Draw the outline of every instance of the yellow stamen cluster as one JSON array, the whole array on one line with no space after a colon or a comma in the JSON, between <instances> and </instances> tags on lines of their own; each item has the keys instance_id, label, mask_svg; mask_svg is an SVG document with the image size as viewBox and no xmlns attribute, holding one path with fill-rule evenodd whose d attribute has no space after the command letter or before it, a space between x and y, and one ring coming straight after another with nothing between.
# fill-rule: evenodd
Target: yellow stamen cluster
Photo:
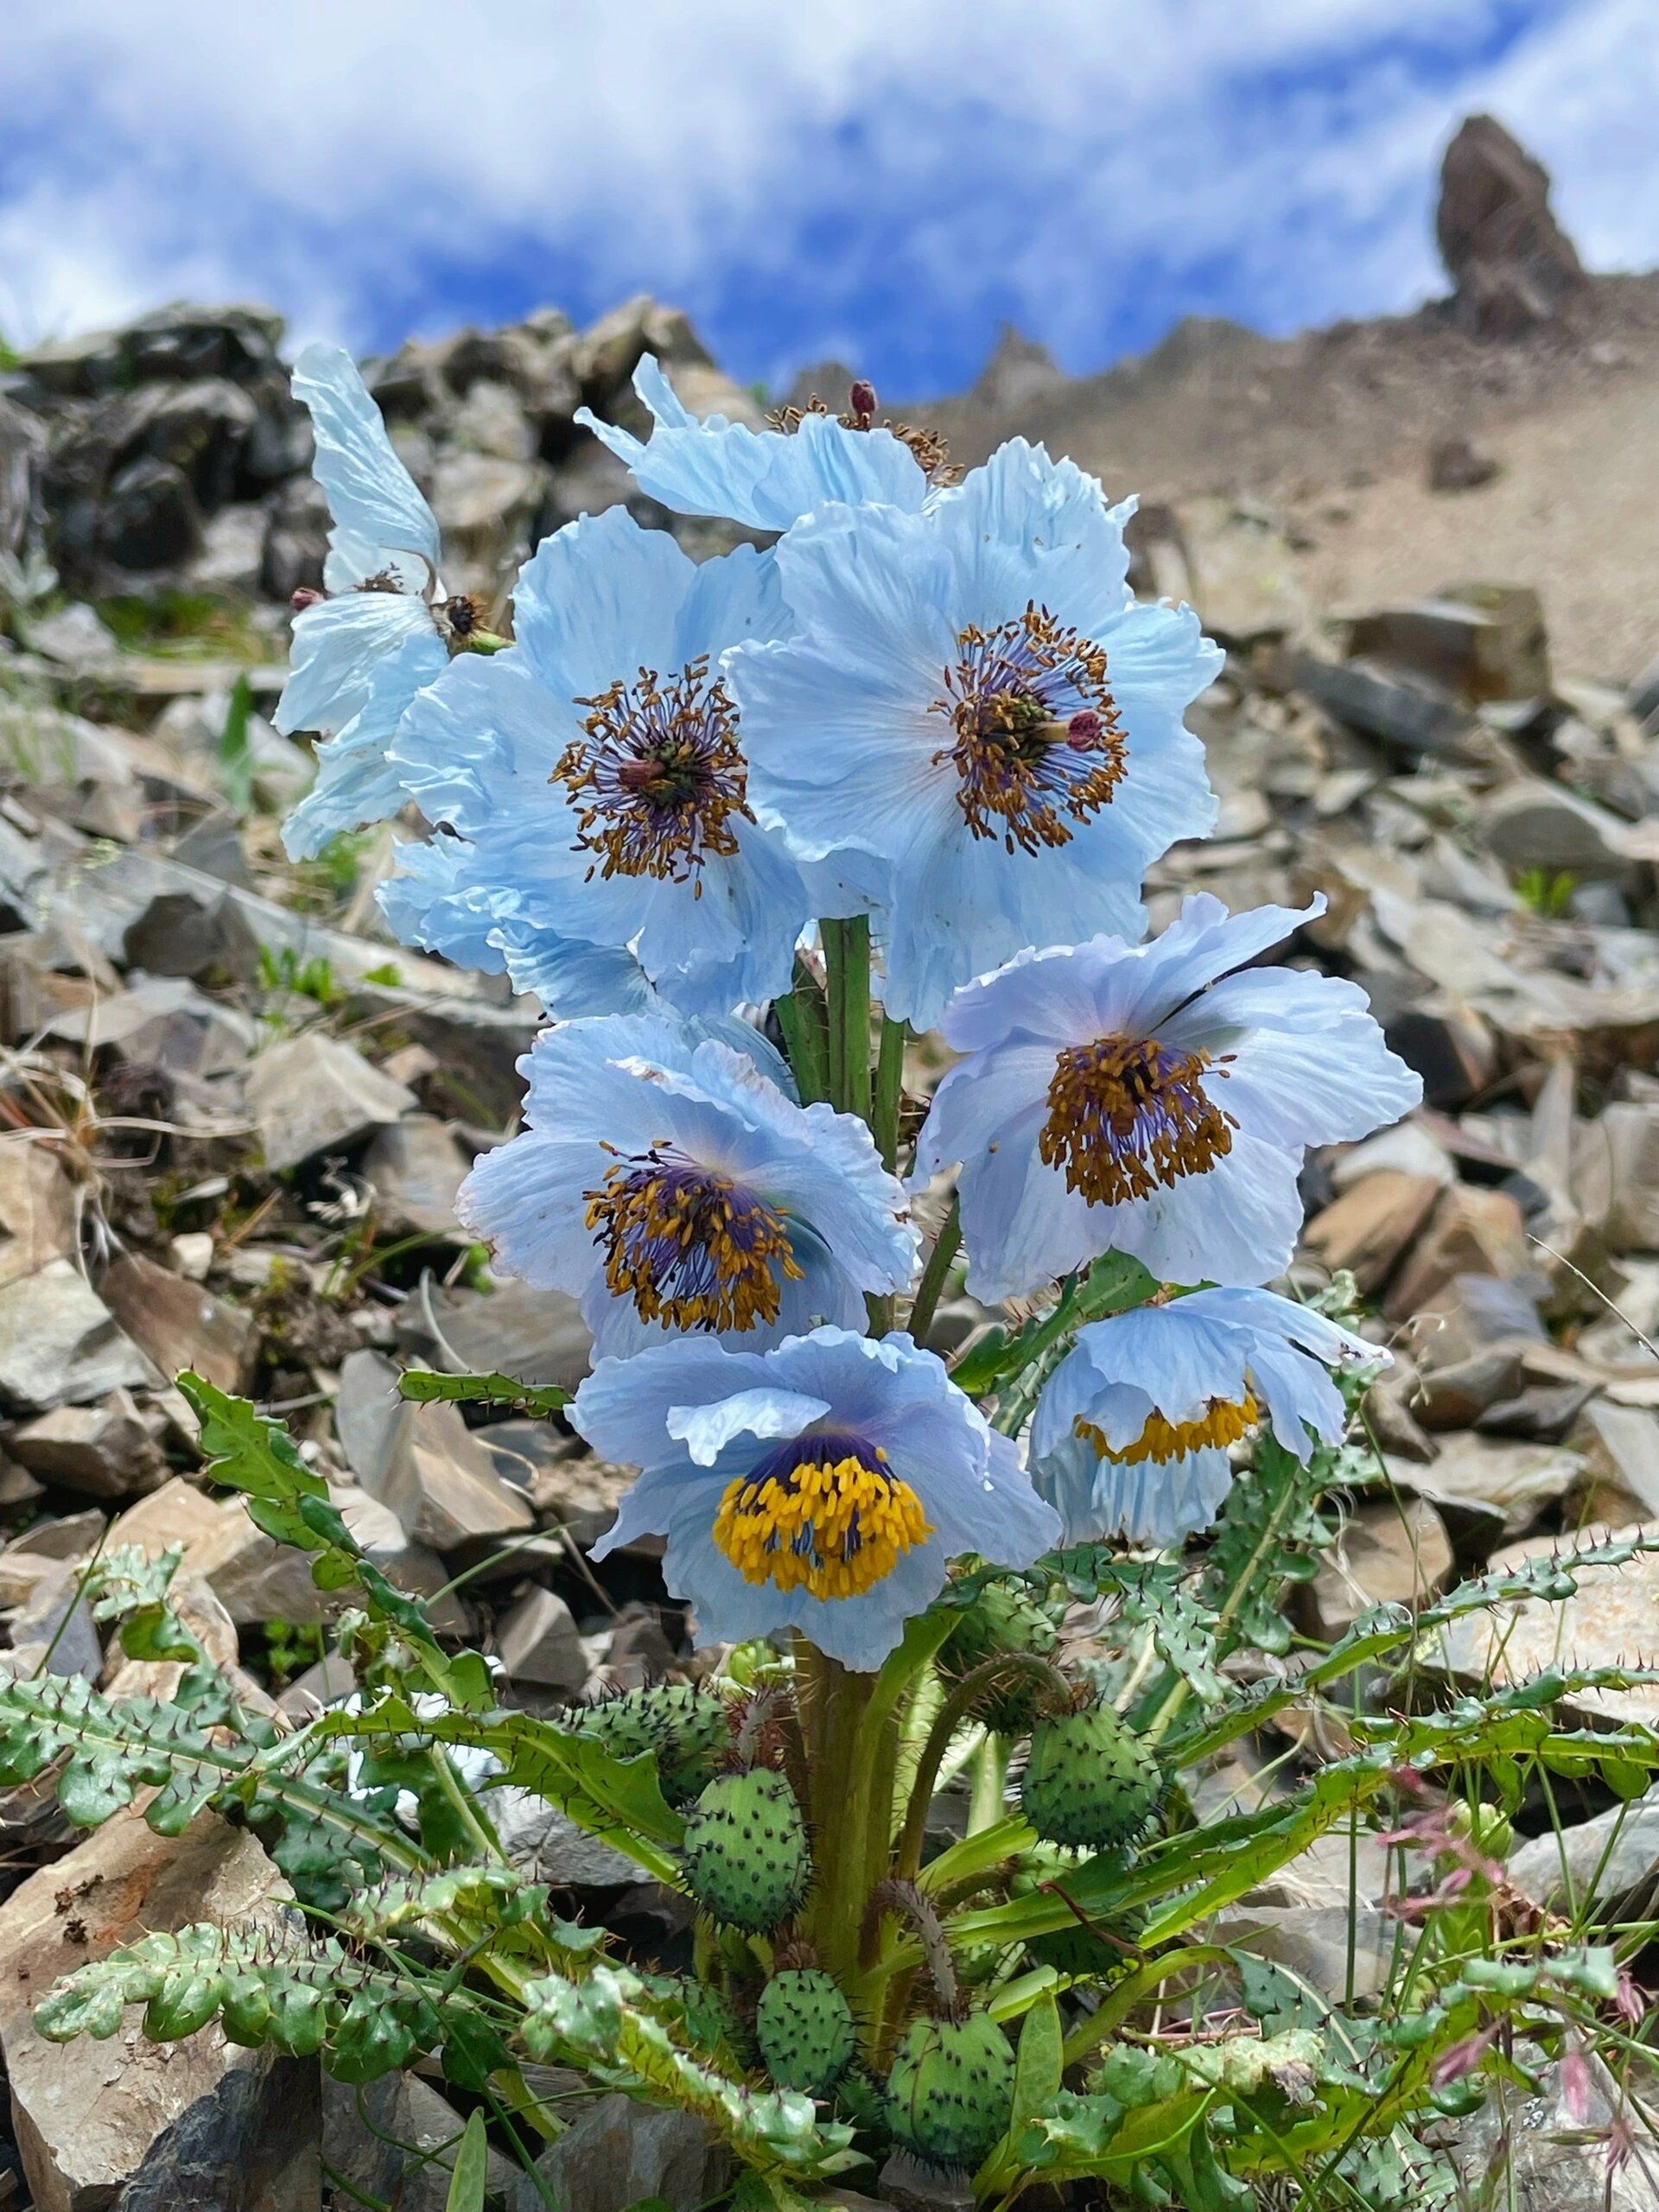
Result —
<instances>
[{"instance_id":1,"label":"yellow stamen cluster","mask_svg":"<svg viewBox=\"0 0 1659 2212\"><path fill-rule=\"evenodd\" d=\"M802 1461L782 1471L738 1478L728 1485L713 1528L716 1543L750 1584L771 1583L784 1592L803 1588L821 1599L855 1598L890 1573L901 1555L932 1534L916 1491L888 1471L886 1452L877 1449L874 1467L860 1456Z\"/></svg>"},{"instance_id":2,"label":"yellow stamen cluster","mask_svg":"<svg viewBox=\"0 0 1659 2212\"><path fill-rule=\"evenodd\" d=\"M1076 1434L1091 1446L1099 1457L1122 1465L1150 1461L1162 1465L1208 1447L1229 1446L1242 1439L1259 1419L1259 1407L1249 1390L1241 1402L1212 1399L1203 1415L1191 1421L1172 1423L1154 1409L1138 1439L1122 1448L1113 1448L1099 1427L1078 1415L1073 1425Z\"/></svg>"},{"instance_id":3,"label":"yellow stamen cluster","mask_svg":"<svg viewBox=\"0 0 1659 2212\"><path fill-rule=\"evenodd\" d=\"M783 1280L803 1278L784 1217L758 1197L710 1171L685 1169L653 1154L618 1161L600 1189L587 1191L587 1224L604 1248L607 1283L614 1296L631 1298L642 1319L673 1328L721 1332L772 1325L779 1314Z\"/></svg>"},{"instance_id":4,"label":"yellow stamen cluster","mask_svg":"<svg viewBox=\"0 0 1659 2212\"><path fill-rule=\"evenodd\" d=\"M1110 1036L1061 1050L1048 1090L1049 1114L1039 1137L1039 1157L1050 1166L1063 1167L1068 1188L1093 1204L1116 1205L1148 1197L1182 1177L1207 1172L1231 1149L1233 1122L1206 1094L1199 1080L1211 1062L1206 1052L1168 1052L1154 1040Z\"/></svg>"}]
</instances>

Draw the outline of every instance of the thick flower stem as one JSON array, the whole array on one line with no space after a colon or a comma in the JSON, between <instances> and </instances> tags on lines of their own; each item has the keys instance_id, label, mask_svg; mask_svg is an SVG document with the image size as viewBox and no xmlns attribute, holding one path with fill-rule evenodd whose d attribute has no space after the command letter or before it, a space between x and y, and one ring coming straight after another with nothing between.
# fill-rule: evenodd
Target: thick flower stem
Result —
<instances>
[{"instance_id":1,"label":"thick flower stem","mask_svg":"<svg viewBox=\"0 0 1659 2212\"><path fill-rule=\"evenodd\" d=\"M936 1718L918 1761L895 1864L896 1878L912 1882L920 1870L927 1815L940 1769L952 1739L977 1702L988 1691L1023 1677L1033 1680L1051 1694L1057 1707L1065 1704L1071 1695L1070 1684L1053 1665L1036 1654L1009 1652L997 1655L964 1675L951 1688Z\"/></svg>"},{"instance_id":2,"label":"thick flower stem","mask_svg":"<svg viewBox=\"0 0 1659 2212\"><path fill-rule=\"evenodd\" d=\"M874 1089L874 1133L878 1151L889 1173L896 1173L897 1167L906 1045L908 1033L906 1024L882 1016Z\"/></svg>"},{"instance_id":3,"label":"thick flower stem","mask_svg":"<svg viewBox=\"0 0 1659 2212\"><path fill-rule=\"evenodd\" d=\"M799 955L796 957L794 988L773 1002L802 1104L805 1105L829 1099L830 1093L828 1019L823 989Z\"/></svg>"},{"instance_id":4,"label":"thick flower stem","mask_svg":"<svg viewBox=\"0 0 1659 2212\"><path fill-rule=\"evenodd\" d=\"M840 1110L855 1114L868 1124L872 1116L870 1011L870 951L868 917L860 916L849 919L823 919L819 925L825 954L829 1024L829 1068L831 1103Z\"/></svg>"}]
</instances>

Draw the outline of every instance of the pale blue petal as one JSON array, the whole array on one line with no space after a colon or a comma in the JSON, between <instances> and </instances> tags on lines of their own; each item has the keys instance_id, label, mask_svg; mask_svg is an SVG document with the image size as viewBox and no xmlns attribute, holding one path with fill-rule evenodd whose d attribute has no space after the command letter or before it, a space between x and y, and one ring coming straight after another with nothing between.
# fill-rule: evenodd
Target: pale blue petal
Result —
<instances>
[{"instance_id":1,"label":"pale blue petal","mask_svg":"<svg viewBox=\"0 0 1659 2212\"><path fill-rule=\"evenodd\" d=\"M376 899L391 929L402 942L442 956L461 966L493 974L503 967L503 957L492 940L493 917L487 891L472 881L468 866L472 849L462 841L441 832L427 843L408 842L397 848L399 873L379 885Z\"/></svg>"},{"instance_id":2,"label":"pale blue petal","mask_svg":"<svg viewBox=\"0 0 1659 2212\"><path fill-rule=\"evenodd\" d=\"M715 1465L724 1447L741 1434L768 1440L794 1437L832 1410L830 1402L785 1389L765 1388L738 1392L714 1405L670 1408L665 1423L668 1435L684 1445L692 1462L702 1468Z\"/></svg>"},{"instance_id":3,"label":"pale blue petal","mask_svg":"<svg viewBox=\"0 0 1659 2212\"><path fill-rule=\"evenodd\" d=\"M317 781L283 826L283 841L289 858L312 858L337 834L396 816L406 799L400 769L387 758L388 747L408 707L419 690L436 680L448 664L448 648L429 625L412 635L379 663L372 678L365 703L340 733L317 748Z\"/></svg>"},{"instance_id":4,"label":"pale blue petal","mask_svg":"<svg viewBox=\"0 0 1659 2212\"><path fill-rule=\"evenodd\" d=\"M762 531L786 530L799 517L831 500L855 504L871 499L915 511L928 498L928 480L906 446L887 431L852 432L829 417L807 416L798 432L753 431L715 415L699 422L681 403L655 359L646 355L634 372L634 389L655 417L654 435L645 443L582 408L575 417L631 468L644 491L675 512L725 518Z\"/></svg>"},{"instance_id":5,"label":"pale blue petal","mask_svg":"<svg viewBox=\"0 0 1659 2212\"><path fill-rule=\"evenodd\" d=\"M290 673L272 719L274 726L284 734L307 730L338 733L369 702L373 681L383 663L416 638L429 636L437 642L431 614L422 600L387 592L349 592L306 608L294 619Z\"/></svg>"},{"instance_id":6,"label":"pale blue petal","mask_svg":"<svg viewBox=\"0 0 1659 2212\"><path fill-rule=\"evenodd\" d=\"M293 372L292 391L311 413L316 450L312 471L327 494L340 551L353 540L347 557L355 582L386 565L386 554L415 554L430 564L429 580L435 581L440 547L438 526L429 505L391 446L383 419L350 357L340 348L315 342L302 349Z\"/></svg>"},{"instance_id":7,"label":"pale blue petal","mask_svg":"<svg viewBox=\"0 0 1659 2212\"><path fill-rule=\"evenodd\" d=\"M557 701L561 714L582 721L575 702L598 695L619 679L632 682L642 666L665 677L683 665L680 610L697 575L697 567L667 531L645 529L620 505L569 524L542 542L518 575L513 598L515 638L536 680Z\"/></svg>"}]
</instances>

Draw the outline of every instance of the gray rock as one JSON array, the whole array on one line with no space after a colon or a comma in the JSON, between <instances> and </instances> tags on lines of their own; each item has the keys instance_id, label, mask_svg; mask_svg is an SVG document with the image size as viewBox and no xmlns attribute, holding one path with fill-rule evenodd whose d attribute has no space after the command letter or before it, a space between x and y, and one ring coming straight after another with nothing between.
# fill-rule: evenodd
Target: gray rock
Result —
<instances>
[{"instance_id":1,"label":"gray rock","mask_svg":"<svg viewBox=\"0 0 1659 2212\"><path fill-rule=\"evenodd\" d=\"M1384 1603L1419 1605L1446 1586L1454 1561L1444 1524L1433 1507L1420 1498L1362 1504L1344 1522L1336 1547L1321 1554L1309 1596L1320 1637L1335 1642L1368 1607Z\"/></svg>"},{"instance_id":2,"label":"gray rock","mask_svg":"<svg viewBox=\"0 0 1659 2212\"><path fill-rule=\"evenodd\" d=\"M158 976L188 977L203 982L252 982L260 974L259 944L239 906L226 893L205 900L189 890L158 893L124 931L122 948L127 965Z\"/></svg>"},{"instance_id":3,"label":"gray rock","mask_svg":"<svg viewBox=\"0 0 1659 2212\"><path fill-rule=\"evenodd\" d=\"M1429 448L1427 471L1429 488L1436 493L1459 493L1479 488L1493 480L1500 474L1499 462L1488 452L1465 435L1456 435L1433 440Z\"/></svg>"},{"instance_id":4,"label":"gray rock","mask_svg":"<svg viewBox=\"0 0 1659 2212\"><path fill-rule=\"evenodd\" d=\"M100 513L99 537L101 552L119 568L141 573L176 567L194 558L202 548L202 519L187 474L175 464L147 457L131 462L111 480L108 498Z\"/></svg>"},{"instance_id":5,"label":"gray rock","mask_svg":"<svg viewBox=\"0 0 1659 2212\"><path fill-rule=\"evenodd\" d=\"M66 1560L37 1582L29 1598L13 1613L10 1623L11 1650L5 1662L16 1673L33 1672L37 1666L60 1677L78 1675L95 1682L103 1670L104 1655L98 1627L80 1592L81 1567L78 1561Z\"/></svg>"},{"instance_id":6,"label":"gray rock","mask_svg":"<svg viewBox=\"0 0 1659 2212\"><path fill-rule=\"evenodd\" d=\"M537 1512L553 1522L584 1550L591 1548L612 1527L623 1495L637 1478L634 1471L600 1461L545 1421L518 1419L491 1425L477 1433L505 1478L527 1489Z\"/></svg>"},{"instance_id":7,"label":"gray rock","mask_svg":"<svg viewBox=\"0 0 1659 2212\"><path fill-rule=\"evenodd\" d=\"M569 1607L555 1592L538 1585L533 1587L503 1614L496 1624L495 1646L510 1681L576 1694L585 1688L589 1672L587 1651Z\"/></svg>"},{"instance_id":8,"label":"gray rock","mask_svg":"<svg viewBox=\"0 0 1659 2212\"><path fill-rule=\"evenodd\" d=\"M183 863L244 889L251 888L240 830L234 817L226 811L203 817L175 840L172 848L174 857Z\"/></svg>"},{"instance_id":9,"label":"gray rock","mask_svg":"<svg viewBox=\"0 0 1659 2212\"><path fill-rule=\"evenodd\" d=\"M111 1051L126 1061L166 1068L171 1072L208 1077L241 1067L261 1033L248 1016L203 993L183 975L135 975L127 991L59 1017L50 1026L48 1033L67 1042L86 1044Z\"/></svg>"},{"instance_id":10,"label":"gray rock","mask_svg":"<svg viewBox=\"0 0 1659 2212\"><path fill-rule=\"evenodd\" d=\"M0 1557L15 1557L20 1553L63 1560L82 1560L99 1548L106 1527L106 1516L96 1508L90 1508L54 1519L38 1522L21 1538L15 1538L0 1551Z\"/></svg>"},{"instance_id":11,"label":"gray rock","mask_svg":"<svg viewBox=\"0 0 1659 2212\"><path fill-rule=\"evenodd\" d=\"M1631 868L1626 826L1615 815L1555 784L1529 778L1510 785L1484 801L1479 812L1479 830L1486 849L1508 869L1517 872L1535 868L1596 880L1624 877Z\"/></svg>"},{"instance_id":12,"label":"gray rock","mask_svg":"<svg viewBox=\"0 0 1659 2212\"><path fill-rule=\"evenodd\" d=\"M1471 1431L1443 1435L1433 1465L1424 1466L1389 1460L1389 1473L1400 1485L1433 1501L1455 1528L1470 1517L1515 1535L1535 1523L1547 1509L1566 1497L1582 1474L1582 1455L1563 1446L1506 1441Z\"/></svg>"},{"instance_id":13,"label":"gray rock","mask_svg":"<svg viewBox=\"0 0 1659 2212\"><path fill-rule=\"evenodd\" d=\"M439 2091L416 2074L389 2075L359 2089L324 2075L321 2087L322 2154L325 2164L371 2201L397 2206L399 2212L445 2212L454 2164L453 2147L464 2128L461 2118ZM491 2150L483 2212L503 2212L519 2176L518 2168Z\"/></svg>"},{"instance_id":14,"label":"gray rock","mask_svg":"<svg viewBox=\"0 0 1659 2212\"><path fill-rule=\"evenodd\" d=\"M1632 2158L1616 2171L1609 2167L1607 2136L1615 2115L1608 2078L1599 2060L1592 2060L1589 2110L1577 2117L1566 2107L1558 2063L1546 2061L1536 2045L1516 2047L1516 2062L1541 2080L1542 2094L1531 2096L1512 2082L1490 2076L1488 2101L1458 2125L1451 2152L1471 2203L1500 2205L1504 2212L1651 2212L1659 2200L1659 2162L1645 2129L1637 2123Z\"/></svg>"},{"instance_id":15,"label":"gray rock","mask_svg":"<svg viewBox=\"0 0 1659 2212\"><path fill-rule=\"evenodd\" d=\"M1600 1521L1659 1521L1659 1416L1646 1409L1597 1400L1588 1404L1570 1440L1586 1459L1585 1518Z\"/></svg>"},{"instance_id":16,"label":"gray rock","mask_svg":"<svg viewBox=\"0 0 1659 2212\"><path fill-rule=\"evenodd\" d=\"M526 1499L503 1480L480 1440L467 1428L457 1407L440 1403L421 1407L397 1395L396 1366L371 1350L351 1352L342 1364L340 1393L336 1406L336 1430L350 1465L365 1491L391 1510L410 1538L442 1551L532 1529L536 1518Z\"/></svg>"},{"instance_id":17,"label":"gray rock","mask_svg":"<svg viewBox=\"0 0 1659 2212\"><path fill-rule=\"evenodd\" d=\"M1294 665L1295 687L1353 728L1412 753L1457 758L1473 727L1471 717L1439 689L1423 681L1408 679L1392 669L1357 659L1334 664L1304 654Z\"/></svg>"},{"instance_id":18,"label":"gray rock","mask_svg":"<svg viewBox=\"0 0 1659 2212\"><path fill-rule=\"evenodd\" d=\"M1535 1901L1553 1910L1580 1910L1592 1897L1606 1908L1609 1918L1639 1920L1650 1916L1656 1874L1659 1874L1659 1794L1652 1792L1633 1804L1617 1806L1574 1827L1527 1840L1510 1854L1507 1866L1510 1879Z\"/></svg>"},{"instance_id":19,"label":"gray rock","mask_svg":"<svg viewBox=\"0 0 1659 2212\"><path fill-rule=\"evenodd\" d=\"M1355 1995L1361 1998L1375 1997L1389 1985L1394 1967L1400 1923L1379 1908L1362 1905L1351 1916L1346 1904L1272 1907L1242 1904L1217 1916L1214 1940L1274 1961L1324 1995L1340 2002L1346 1990L1351 1917L1353 1922Z\"/></svg>"},{"instance_id":20,"label":"gray rock","mask_svg":"<svg viewBox=\"0 0 1659 2212\"><path fill-rule=\"evenodd\" d=\"M75 1249L75 1211L73 1190L61 1165L44 1144L14 1141L0 1145L0 1287L34 1274L53 1260L67 1260Z\"/></svg>"},{"instance_id":21,"label":"gray rock","mask_svg":"<svg viewBox=\"0 0 1659 2212\"><path fill-rule=\"evenodd\" d=\"M149 2045L131 2025L113 2043L45 2044L32 2027L31 2007L57 1976L151 1929L175 1930L195 1920L240 1925L276 1920L291 1895L253 1836L204 1814L178 1839L160 1838L134 1812L121 1813L72 1852L30 1877L0 1908L0 1954L8 1964L0 1988L0 2027L18 2143L37 2212L105 2212L116 2204L145 2212L315 2212L321 2202L315 2066L229 2045L216 2025L175 2045Z\"/></svg>"},{"instance_id":22,"label":"gray rock","mask_svg":"<svg viewBox=\"0 0 1659 2212\"><path fill-rule=\"evenodd\" d=\"M1550 212L1548 174L1493 117L1478 114L1465 118L1444 156L1435 232L1443 260L1455 287L1455 313L1460 327L1481 337L1510 338L1556 318L1586 281L1575 249Z\"/></svg>"},{"instance_id":23,"label":"gray rock","mask_svg":"<svg viewBox=\"0 0 1659 2212\"><path fill-rule=\"evenodd\" d=\"M158 1445L127 1391L120 1389L111 1392L99 1405L61 1405L17 1428L8 1440L8 1451L19 1464L54 1485L93 1497L122 1497L152 1490L166 1478L166 1463Z\"/></svg>"},{"instance_id":24,"label":"gray rock","mask_svg":"<svg viewBox=\"0 0 1659 2212\"><path fill-rule=\"evenodd\" d=\"M447 1125L433 1116L415 1114L380 1130L365 1157L361 1171L376 1192L379 1219L395 1236L415 1231L458 1237L461 1233L454 1210L455 1195L472 1163Z\"/></svg>"},{"instance_id":25,"label":"gray rock","mask_svg":"<svg viewBox=\"0 0 1659 2212\"><path fill-rule=\"evenodd\" d=\"M489 1293L459 1287L411 1300L398 1313L399 1343L445 1372L500 1370L531 1383L575 1388L588 1370L593 1340L574 1299L561 1292L538 1290L518 1281L505 1281Z\"/></svg>"},{"instance_id":26,"label":"gray rock","mask_svg":"<svg viewBox=\"0 0 1659 2212\"><path fill-rule=\"evenodd\" d=\"M1593 1121L1577 1123L1573 1135L1572 1185L1574 1199L1587 1220L1599 1224L1610 1249L1618 1252L1659 1249L1659 1103L1616 1099Z\"/></svg>"},{"instance_id":27,"label":"gray rock","mask_svg":"<svg viewBox=\"0 0 1659 2212\"><path fill-rule=\"evenodd\" d=\"M57 1259L32 1274L0 1287L0 1398L27 1412L44 1412L66 1402L84 1402L99 1398L112 1389L147 1383L157 1379L148 1361L68 1259Z\"/></svg>"},{"instance_id":28,"label":"gray rock","mask_svg":"<svg viewBox=\"0 0 1659 2212\"><path fill-rule=\"evenodd\" d=\"M257 1332L252 1315L216 1297L199 1283L190 1281L137 1253L125 1253L109 1268L103 1281L104 1295L113 1314L168 1380L186 1368L194 1368L218 1388L235 1394L243 1387L254 1353Z\"/></svg>"},{"instance_id":29,"label":"gray rock","mask_svg":"<svg viewBox=\"0 0 1659 2212\"><path fill-rule=\"evenodd\" d=\"M643 1871L632 1859L578 1826L560 1809L527 1790L507 1786L489 1793L488 1808L505 1850L514 1862L537 1879L562 1887L613 1887L638 1883Z\"/></svg>"},{"instance_id":30,"label":"gray rock","mask_svg":"<svg viewBox=\"0 0 1659 2212\"><path fill-rule=\"evenodd\" d=\"M897 2208L897 2212L971 2212L976 2202L970 2178L962 2172L945 2171L925 2164L905 2151L894 2150L880 2168L877 2184L882 2192L882 2200Z\"/></svg>"},{"instance_id":31,"label":"gray rock","mask_svg":"<svg viewBox=\"0 0 1659 2212\"><path fill-rule=\"evenodd\" d=\"M561 2212L624 2212L644 2198L660 2198L677 2212L690 2212L723 2192L731 2173L730 2154L709 2124L690 2113L639 2104L624 2094L603 2097L537 2160L537 2171L551 2190ZM513 2212L544 2212L545 2196L526 2176L511 2201Z\"/></svg>"},{"instance_id":32,"label":"gray rock","mask_svg":"<svg viewBox=\"0 0 1659 2212\"><path fill-rule=\"evenodd\" d=\"M274 1173L328 1149L347 1145L372 1128L391 1124L416 1104L413 1094L375 1069L349 1046L313 1031L271 1046L251 1063L247 1077L248 1109L260 1128L267 1168Z\"/></svg>"}]
</instances>

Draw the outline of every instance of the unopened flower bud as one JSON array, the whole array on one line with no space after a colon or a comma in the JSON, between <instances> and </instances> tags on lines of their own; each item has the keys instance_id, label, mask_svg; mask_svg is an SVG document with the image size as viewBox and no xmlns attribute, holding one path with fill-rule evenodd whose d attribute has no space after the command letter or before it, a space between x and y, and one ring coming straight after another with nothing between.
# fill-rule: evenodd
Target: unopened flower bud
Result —
<instances>
[{"instance_id":1,"label":"unopened flower bud","mask_svg":"<svg viewBox=\"0 0 1659 2212\"><path fill-rule=\"evenodd\" d=\"M1067 725L1066 741L1071 749L1080 752L1090 750L1099 743L1103 726L1101 715L1093 709L1082 709L1071 716Z\"/></svg>"},{"instance_id":2,"label":"unopened flower bud","mask_svg":"<svg viewBox=\"0 0 1659 2212\"><path fill-rule=\"evenodd\" d=\"M1581 2045L1575 2043L1567 2050L1560 2063L1560 2079L1562 2105L1570 2121L1574 2126L1582 2127L1588 2120L1591 2107L1592 2075L1589 2062Z\"/></svg>"},{"instance_id":3,"label":"unopened flower bud","mask_svg":"<svg viewBox=\"0 0 1659 2212\"><path fill-rule=\"evenodd\" d=\"M327 595L323 591L309 587L300 587L292 593L290 600L291 610L297 614L324 601Z\"/></svg>"},{"instance_id":4,"label":"unopened flower bud","mask_svg":"<svg viewBox=\"0 0 1659 2212\"><path fill-rule=\"evenodd\" d=\"M878 404L877 395L872 383L864 378L857 378L851 385L849 397L849 410L855 418L868 418L874 415Z\"/></svg>"}]
</instances>

